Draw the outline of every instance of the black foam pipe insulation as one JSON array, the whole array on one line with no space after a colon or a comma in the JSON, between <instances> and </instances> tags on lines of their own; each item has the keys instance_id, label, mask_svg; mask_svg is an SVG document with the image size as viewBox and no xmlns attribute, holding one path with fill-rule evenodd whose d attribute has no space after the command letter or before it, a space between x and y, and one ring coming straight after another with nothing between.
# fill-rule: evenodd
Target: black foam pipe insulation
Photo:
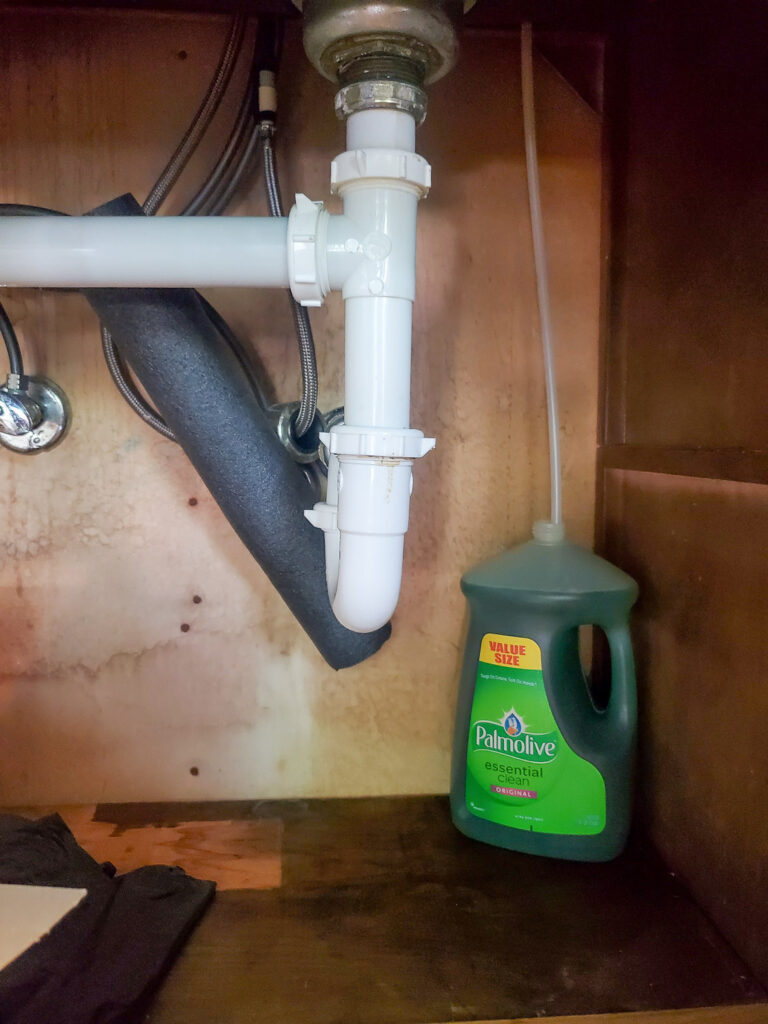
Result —
<instances>
[{"instance_id":1,"label":"black foam pipe insulation","mask_svg":"<svg viewBox=\"0 0 768 1024\"><path fill-rule=\"evenodd\" d=\"M371 634L358 634L344 628L334 616L327 593L323 533L303 518L316 499L311 486L274 433L237 358L216 331L196 291L189 289L103 289L83 289L86 299L112 335L120 353L140 381L234 529L257 561L327 662L336 669L352 666L373 655L390 636L390 624ZM143 215L140 206L129 194L91 211L94 216Z\"/></svg>"}]
</instances>

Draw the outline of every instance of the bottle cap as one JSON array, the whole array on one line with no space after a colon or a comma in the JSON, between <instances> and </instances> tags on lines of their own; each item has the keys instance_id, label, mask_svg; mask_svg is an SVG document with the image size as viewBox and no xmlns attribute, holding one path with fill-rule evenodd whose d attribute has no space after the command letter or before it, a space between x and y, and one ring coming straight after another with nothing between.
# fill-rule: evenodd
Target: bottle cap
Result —
<instances>
[{"instance_id":1,"label":"bottle cap","mask_svg":"<svg viewBox=\"0 0 768 1024\"><path fill-rule=\"evenodd\" d=\"M562 522L558 523L547 521L536 521L533 527L533 536L536 541L546 544L555 544L563 542L565 538L565 528Z\"/></svg>"}]
</instances>

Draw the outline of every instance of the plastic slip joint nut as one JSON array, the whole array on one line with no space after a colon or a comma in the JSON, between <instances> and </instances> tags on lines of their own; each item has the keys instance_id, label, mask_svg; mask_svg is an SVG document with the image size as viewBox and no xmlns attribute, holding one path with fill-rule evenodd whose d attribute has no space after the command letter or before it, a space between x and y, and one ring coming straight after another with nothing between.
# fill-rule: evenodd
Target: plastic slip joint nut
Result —
<instances>
[{"instance_id":1,"label":"plastic slip joint nut","mask_svg":"<svg viewBox=\"0 0 768 1024\"><path fill-rule=\"evenodd\" d=\"M323 221L327 216L322 202L315 202L302 194L297 194L288 218L287 247L290 287L291 292L295 300L304 306L320 307L329 289L328 281L323 279L318 262L318 256L324 225Z\"/></svg>"},{"instance_id":2,"label":"plastic slip joint nut","mask_svg":"<svg viewBox=\"0 0 768 1024\"><path fill-rule=\"evenodd\" d=\"M354 428L341 427L320 435L320 440L328 449L330 453L339 456L350 456L415 460L422 457L435 447L436 442L434 438L425 438L421 431L413 429L402 429L370 428L366 430L358 430Z\"/></svg>"},{"instance_id":3,"label":"plastic slip joint nut","mask_svg":"<svg viewBox=\"0 0 768 1024\"><path fill-rule=\"evenodd\" d=\"M331 166L331 191L335 194L343 190L344 186L360 180L370 179L389 180L411 186L419 192L422 198L427 195L431 186L431 168L428 162L418 154L402 150L384 149L360 149L343 153L334 159Z\"/></svg>"}]
</instances>

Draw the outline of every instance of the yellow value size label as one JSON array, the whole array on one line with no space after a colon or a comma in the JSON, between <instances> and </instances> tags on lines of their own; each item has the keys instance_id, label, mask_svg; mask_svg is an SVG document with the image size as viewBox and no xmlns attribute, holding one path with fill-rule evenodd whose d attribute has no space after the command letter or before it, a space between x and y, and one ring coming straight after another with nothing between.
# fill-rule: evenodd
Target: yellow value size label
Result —
<instances>
[{"instance_id":1,"label":"yellow value size label","mask_svg":"<svg viewBox=\"0 0 768 1024\"><path fill-rule=\"evenodd\" d=\"M527 638L493 634L485 634L482 640L479 660L489 665L501 665L531 670L541 670L542 666L541 651L536 643Z\"/></svg>"}]
</instances>

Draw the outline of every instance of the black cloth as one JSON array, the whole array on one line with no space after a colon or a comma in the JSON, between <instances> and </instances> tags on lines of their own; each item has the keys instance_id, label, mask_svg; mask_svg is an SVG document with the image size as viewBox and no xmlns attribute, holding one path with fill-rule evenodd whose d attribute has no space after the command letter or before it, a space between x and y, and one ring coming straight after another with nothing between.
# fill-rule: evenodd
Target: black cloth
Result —
<instances>
[{"instance_id":1,"label":"black cloth","mask_svg":"<svg viewBox=\"0 0 768 1024\"><path fill-rule=\"evenodd\" d=\"M81 848L61 817L55 814L34 822L14 815L0 815L0 883L62 886L87 889L87 897L43 938L0 972L0 1024L136 1024L143 1019L148 1003L185 942L213 898L216 884L191 878L178 867L147 866L118 877L112 864L100 865Z\"/></svg>"}]
</instances>

